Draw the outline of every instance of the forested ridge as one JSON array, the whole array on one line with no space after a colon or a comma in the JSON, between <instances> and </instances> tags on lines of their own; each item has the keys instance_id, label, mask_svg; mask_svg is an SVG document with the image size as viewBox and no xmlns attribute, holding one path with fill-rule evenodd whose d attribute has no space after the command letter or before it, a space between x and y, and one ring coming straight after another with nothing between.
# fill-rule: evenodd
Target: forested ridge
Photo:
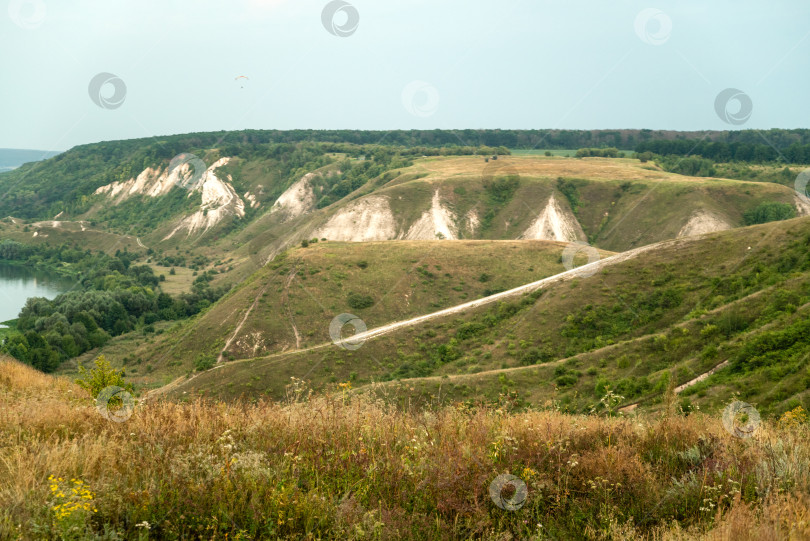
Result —
<instances>
[{"instance_id":1,"label":"forested ridge","mask_svg":"<svg viewBox=\"0 0 810 541\"><path fill-rule=\"evenodd\" d=\"M184 153L198 154L209 164L220 157L237 157L246 160L266 160L273 176L284 179L313 164L325 165L335 158L329 154L341 153L353 157L370 155L384 148L386 152L406 158L442 154L505 154L511 149L568 149L612 147L664 155L697 155L717 161L726 160L770 162L784 159L794 163L810 163L810 129L681 132L658 130L510 130L464 129L460 130L403 130L381 131L339 130L253 130L186 134L81 145L46 161L27 164L13 171L0 174L0 216L47 219L61 212L76 216L90 209L94 201L93 192L100 186L132 178L148 167L166 167L172 158Z\"/></svg>"}]
</instances>

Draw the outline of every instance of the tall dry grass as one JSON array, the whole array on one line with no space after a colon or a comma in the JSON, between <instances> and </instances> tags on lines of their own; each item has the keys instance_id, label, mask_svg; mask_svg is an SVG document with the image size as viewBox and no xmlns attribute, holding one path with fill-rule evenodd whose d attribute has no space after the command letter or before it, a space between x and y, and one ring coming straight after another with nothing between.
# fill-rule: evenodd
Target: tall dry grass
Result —
<instances>
[{"instance_id":1,"label":"tall dry grass","mask_svg":"<svg viewBox=\"0 0 810 541\"><path fill-rule=\"evenodd\" d=\"M279 403L142 403L126 423L109 422L94 409L92 401L70 382L45 376L13 362L0 362L0 538L5 539L457 539L802 539L810 536L808 490L810 447L805 425L782 428L764 426L756 438L741 440L726 433L719 420L705 415L623 418L576 417L546 410L512 414L500 410L447 408L436 411L400 412L365 398L340 394ZM501 510L489 498L488 486L501 472L520 476L530 489L526 504L516 511ZM73 479L92 494L91 506L64 519L55 514L56 496ZM63 480L55 490L48 477Z\"/></svg>"}]
</instances>

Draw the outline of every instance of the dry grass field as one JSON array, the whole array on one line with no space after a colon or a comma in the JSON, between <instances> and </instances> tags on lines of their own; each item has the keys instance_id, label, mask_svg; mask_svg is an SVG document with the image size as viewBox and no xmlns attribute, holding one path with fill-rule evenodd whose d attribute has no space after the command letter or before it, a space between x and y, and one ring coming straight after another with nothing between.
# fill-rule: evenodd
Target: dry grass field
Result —
<instances>
[{"instance_id":1,"label":"dry grass field","mask_svg":"<svg viewBox=\"0 0 810 541\"><path fill-rule=\"evenodd\" d=\"M696 413L685 417L671 408L659 415L624 417L564 415L553 408L512 414L507 406L482 408L456 406L418 412L402 412L347 394L347 387L329 395L313 396L295 380L284 403L147 402L139 404L124 422L112 422L101 415L86 392L68 380L44 375L8 359L0 362L0 539L561 539L807 539L810 534L810 440L802 412L794 412L773 423L763 422L751 438L732 437L718 418ZM518 477L498 491L491 483L504 473Z\"/></svg>"},{"instance_id":2,"label":"dry grass field","mask_svg":"<svg viewBox=\"0 0 810 541\"><path fill-rule=\"evenodd\" d=\"M470 156L429 158L417 161L413 167L404 172L429 172L427 179L436 178L451 178L455 176L467 176L474 172L482 172L487 168L499 175L516 173L522 176L545 178L570 177L594 180L649 181L665 181L670 183L703 184L707 182L707 177L692 177L663 171L652 162L642 163L636 159L597 158L593 157L575 159L571 158L517 155L501 157L496 161L485 162L481 157ZM737 183L741 181L717 179L711 179L715 181Z\"/></svg>"}]
</instances>

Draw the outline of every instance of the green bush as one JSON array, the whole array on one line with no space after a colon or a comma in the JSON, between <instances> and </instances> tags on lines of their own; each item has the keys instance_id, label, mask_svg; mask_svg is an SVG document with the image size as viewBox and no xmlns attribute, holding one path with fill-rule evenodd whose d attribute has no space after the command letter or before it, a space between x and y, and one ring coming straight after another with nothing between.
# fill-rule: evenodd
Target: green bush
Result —
<instances>
[{"instance_id":1,"label":"green bush","mask_svg":"<svg viewBox=\"0 0 810 541\"><path fill-rule=\"evenodd\" d=\"M368 308L374 305L374 301L372 297L357 293L353 292L348 295L347 301L349 306L353 309L359 310L363 309Z\"/></svg>"},{"instance_id":2,"label":"green bush","mask_svg":"<svg viewBox=\"0 0 810 541\"><path fill-rule=\"evenodd\" d=\"M216 360L213 356L201 354L195 359L195 370L199 372L211 369L216 363Z\"/></svg>"},{"instance_id":3,"label":"green bush","mask_svg":"<svg viewBox=\"0 0 810 541\"><path fill-rule=\"evenodd\" d=\"M464 340L475 336L482 333L488 327L482 323L473 321L462 324L457 330L456 335L459 340Z\"/></svg>"},{"instance_id":4,"label":"green bush","mask_svg":"<svg viewBox=\"0 0 810 541\"><path fill-rule=\"evenodd\" d=\"M566 374L555 379L555 382L558 387L566 387L574 385L578 380L577 376L573 374Z\"/></svg>"},{"instance_id":5,"label":"green bush","mask_svg":"<svg viewBox=\"0 0 810 541\"><path fill-rule=\"evenodd\" d=\"M542 350L536 347L530 348L524 352L522 354L519 359L519 363L524 366L547 362L553 359L554 355L553 351L549 346L545 346Z\"/></svg>"},{"instance_id":6,"label":"green bush","mask_svg":"<svg viewBox=\"0 0 810 541\"><path fill-rule=\"evenodd\" d=\"M559 177L556 182L557 188L566 198L573 211L576 213L580 205L579 193L577 183L571 180L567 180L561 177Z\"/></svg>"},{"instance_id":7,"label":"green bush","mask_svg":"<svg viewBox=\"0 0 810 541\"><path fill-rule=\"evenodd\" d=\"M95 367L88 371L80 364L78 365L79 377L75 381L77 385L88 392L95 399L102 390L110 386L115 386L123 388L129 392L133 392L133 385L124 381L124 371L114 369L106 359L104 355L101 355L94 361Z\"/></svg>"},{"instance_id":8,"label":"green bush","mask_svg":"<svg viewBox=\"0 0 810 541\"><path fill-rule=\"evenodd\" d=\"M756 207L745 212L744 219L746 226L790 219L796 217L796 212L793 206L785 203L773 202L763 202Z\"/></svg>"}]
</instances>

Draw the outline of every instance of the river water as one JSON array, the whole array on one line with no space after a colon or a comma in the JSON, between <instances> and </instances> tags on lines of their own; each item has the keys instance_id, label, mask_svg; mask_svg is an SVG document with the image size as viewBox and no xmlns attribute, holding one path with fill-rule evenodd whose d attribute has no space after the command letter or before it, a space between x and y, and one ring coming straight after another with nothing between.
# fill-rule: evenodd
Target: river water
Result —
<instances>
[{"instance_id":1,"label":"river water","mask_svg":"<svg viewBox=\"0 0 810 541\"><path fill-rule=\"evenodd\" d=\"M52 299L61 293L68 291L74 284L73 282L47 272L38 271L21 265L13 265L0 260L0 323L7 320L16 319L20 311L24 306L28 297L43 297Z\"/></svg>"}]
</instances>

